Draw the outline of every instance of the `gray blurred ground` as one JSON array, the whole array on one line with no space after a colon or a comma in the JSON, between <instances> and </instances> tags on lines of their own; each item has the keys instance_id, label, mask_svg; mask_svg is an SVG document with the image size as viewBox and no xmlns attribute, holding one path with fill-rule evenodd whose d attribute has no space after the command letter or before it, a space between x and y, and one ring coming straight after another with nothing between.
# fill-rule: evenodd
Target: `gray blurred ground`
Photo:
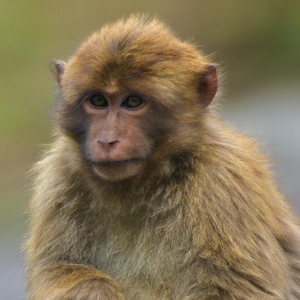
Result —
<instances>
[{"instance_id":1,"label":"gray blurred ground","mask_svg":"<svg viewBox=\"0 0 300 300\"><path fill-rule=\"evenodd\" d=\"M0 249L0 297L1 300L17 300L24 299L23 278L23 255L20 254L20 249L21 241L22 237L11 234L4 235L6 236L1 235L0 238L1 242Z\"/></svg>"},{"instance_id":2,"label":"gray blurred ground","mask_svg":"<svg viewBox=\"0 0 300 300\"><path fill-rule=\"evenodd\" d=\"M300 215L300 87L296 84L266 88L255 93L250 93L246 95L240 95L236 101L228 101L228 104L224 103L221 112L222 117L235 126L241 131L245 131L258 139L260 143L264 144L263 151L270 154L274 164L274 170L277 175L277 180L281 189L287 196L288 200L294 208L296 214ZM23 268L23 255L20 254L20 246L22 239L22 233L17 234L8 234L5 236L0 236L0 300L18 300L24 297L22 272Z\"/></svg>"},{"instance_id":3,"label":"gray blurred ground","mask_svg":"<svg viewBox=\"0 0 300 300\"><path fill-rule=\"evenodd\" d=\"M262 146L262 151L270 156L274 171L276 175L277 182L281 190L286 196L288 201L293 207L296 214L300 215L300 83L295 83L278 86L274 85L250 94L239 97L244 101L237 99L228 105L224 104L224 108L223 112L224 118L228 120L237 127L239 131L246 132L257 139Z\"/></svg>"}]
</instances>

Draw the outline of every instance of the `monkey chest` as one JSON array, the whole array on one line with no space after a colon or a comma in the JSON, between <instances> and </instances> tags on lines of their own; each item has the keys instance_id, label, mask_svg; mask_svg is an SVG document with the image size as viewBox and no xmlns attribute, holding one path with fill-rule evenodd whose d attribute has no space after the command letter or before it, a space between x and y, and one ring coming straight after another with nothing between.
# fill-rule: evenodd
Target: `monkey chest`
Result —
<instances>
[{"instance_id":1,"label":"monkey chest","mask_svg":"<svg viewBox=\"0 0 300 300\"><path fill-rule=\"evenodd\" d=\"M124 227L117 230L107 230L102 232L98 238L94 240L93 251L93 259L92 264L98 269L112 276L120 285L125 292L128 299L141 299L145 300L164 299L177 299L173 294L179 294L178 290L178 286L182 286L184 277L187 278L186 272L192 272L192 267L187 267L188 263L191 259L190 250L182 241L177 244L167 236L163 234L154 235L143 231L138 231L127 230Z\"/></svg>"}]
</instances>

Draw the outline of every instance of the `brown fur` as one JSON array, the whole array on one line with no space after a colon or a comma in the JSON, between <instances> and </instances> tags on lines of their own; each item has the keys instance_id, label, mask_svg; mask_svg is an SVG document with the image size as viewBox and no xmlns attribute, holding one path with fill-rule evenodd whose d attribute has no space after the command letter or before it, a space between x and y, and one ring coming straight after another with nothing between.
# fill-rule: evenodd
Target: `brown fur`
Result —
<instances>
[{"instance_id":1,"label":"brown fur","mask_svg":"<svg viewBox=\"0 0 300 300\"><path fill-rule=\"evenodd\" d=\"M61 93L57 108L56 139L43 159L36 166L35 194L30 205L30 233L27 245L27 267L28 299L33 300L84 299L97 300L172 300L300 300L300 232L298 223L275 185L268 167L268 160L258 152L255 142L233 131L218 120L213 106L207 106L214 94L213 82L206 71L210 63L196 48L175 38L165 26L155 20L148 21L139 17L132 17L104 28L90 37L67 64L59 62L57 67ZM127 89L137 91L150 98L147 114L133 113L120 121L131 132L127 139L126 153L150 151L151 157L138 165L142 168L129 170L123 165L111 181L97 175L83 158L84 148L93 139L88 137L93 124L99 124L101 118L88 116L81 109L83 93L99 88L109 93ZM97 129L101 130L106 126L104 121Z\"/></svg>"}]
</instances>

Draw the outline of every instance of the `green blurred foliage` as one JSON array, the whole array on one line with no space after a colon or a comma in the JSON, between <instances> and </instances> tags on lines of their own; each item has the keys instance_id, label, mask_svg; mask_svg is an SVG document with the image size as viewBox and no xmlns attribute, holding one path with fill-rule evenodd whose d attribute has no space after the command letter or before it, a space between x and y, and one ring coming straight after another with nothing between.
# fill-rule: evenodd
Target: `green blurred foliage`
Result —
<instances>
[{"instance_id":1,"label":"green blurred foliage","mask_svg":"<svg viewBox=\"0 0 300 300\"><path fill-rule=\"evenodd\" d=\"M133 13L147 13L151 16L155 15L170 25L180 38L193 40L207 54L214 54L215 59L226 71L226 96L229 102L232 96L264 84L280 82L299 81L300 75L300 1L258 0L247 1L233 0L188 0L184 1L174 0L131 1L111 0L62 1L0 0L0 57L1 61L0 82L0 99L1 103L0 116L1 139L0 158L0 232L9 226L12 231L24 228L24 213L30 193L27 185L31 182L26 173L41 152L43 144L51 141L51 111L56 87L54 77L50 72L51 60L55 58L67 60L86 37L94 31L100 29L102 25Z\"/></svg>"}]
</instances>

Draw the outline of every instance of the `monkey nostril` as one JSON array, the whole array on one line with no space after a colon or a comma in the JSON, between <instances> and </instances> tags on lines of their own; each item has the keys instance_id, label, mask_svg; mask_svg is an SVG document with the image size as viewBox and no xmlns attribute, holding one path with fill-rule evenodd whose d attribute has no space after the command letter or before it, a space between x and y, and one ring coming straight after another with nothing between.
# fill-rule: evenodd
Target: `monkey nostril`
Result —
<instances>
[{"instance_id":1,"label":"monkey nostril","mask_svg":"<svg viewBox=\"0 0 300 300\"><path fill-rule=\"evenodd\" d=\"M115 144L121 142L117 139L111 139L101 138L97 138L97 143L105 145L111 145L111 146Z\"/></svg>"},{"instance_id":2,"label":"monkey nostril","mask_svg":"<svg viewBox=\"0 0 300 300\"><path fill-rule=\"evenodd\" d=\"M118 140L115 140L111 142L108 142L109 145L113 145L119 142Z\"/></svg>"}]
</instances>

